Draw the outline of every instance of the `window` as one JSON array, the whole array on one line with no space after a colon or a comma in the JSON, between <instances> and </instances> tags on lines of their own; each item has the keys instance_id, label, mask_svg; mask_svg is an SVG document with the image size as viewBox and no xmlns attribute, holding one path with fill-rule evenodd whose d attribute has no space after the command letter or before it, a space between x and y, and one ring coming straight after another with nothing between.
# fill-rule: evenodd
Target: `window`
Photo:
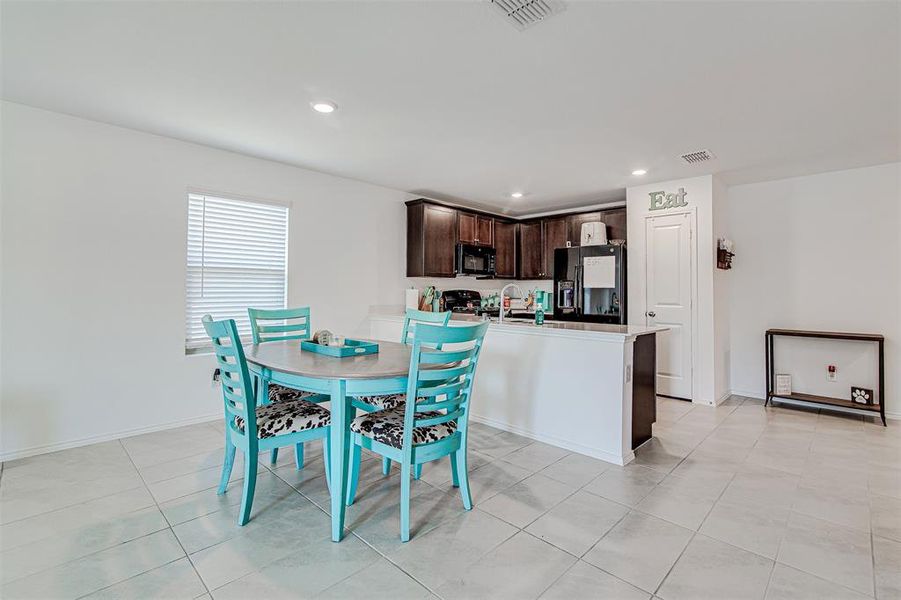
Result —
<instances>
[{"instance_id":1,"label":"window","mask_svg":"<svg viewBox=\"0 0 901 600\"><path fill-rule=\"evenodd\" d=\"M249 338L250 330L247 307L277 309L286 307L288 207L203 195L188 194L188 222L185 339L186 352L207 347L211 344L202 324L202 316L209 313L216 319L234 319L243 338Z\"/></svg>"}]
</instances>

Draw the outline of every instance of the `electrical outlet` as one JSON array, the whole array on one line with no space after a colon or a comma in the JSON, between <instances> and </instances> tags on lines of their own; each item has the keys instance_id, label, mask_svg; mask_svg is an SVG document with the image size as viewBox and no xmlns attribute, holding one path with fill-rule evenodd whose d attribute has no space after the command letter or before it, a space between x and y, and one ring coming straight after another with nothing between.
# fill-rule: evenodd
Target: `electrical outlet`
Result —
<instances>
[{"instance_id":1,"label":"electrical outlet","mask_svg":"<svg viewBox=\"0 0 901 600\"><path fill-rule=\"evenodd\" d=\"M211 380L211 386L216 387L220 383L221 377L221 372L219 368L215 368L212 373Z\"/></svg>"},{"instance_id":2,"label":"electrical outlet","mask_svg":"<svg viewBox=\"0 0 901 600\"><path fill-rule=\"evenodd\" d=\"M827 381L832 382L837 382L837 368L833 365L827 365Z\"/></svg>"}]
</instances>

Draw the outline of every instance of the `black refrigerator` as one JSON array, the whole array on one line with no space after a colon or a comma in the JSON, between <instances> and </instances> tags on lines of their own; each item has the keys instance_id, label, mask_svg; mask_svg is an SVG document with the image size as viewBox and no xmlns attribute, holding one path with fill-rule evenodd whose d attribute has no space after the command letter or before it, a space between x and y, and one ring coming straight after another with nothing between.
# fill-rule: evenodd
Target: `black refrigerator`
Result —
<instances>
[{"instance_id":1,"label":"black refrigerator","mask_svg":"<svg viewBox=\"0 0 901 600\"><path fill-rule=\"evenodd\" d=\"M617 324L627 324L626 301L626 251L623 245L596 245L556 249L554 253L554 319Z\"/></svg>"}]
</instances>

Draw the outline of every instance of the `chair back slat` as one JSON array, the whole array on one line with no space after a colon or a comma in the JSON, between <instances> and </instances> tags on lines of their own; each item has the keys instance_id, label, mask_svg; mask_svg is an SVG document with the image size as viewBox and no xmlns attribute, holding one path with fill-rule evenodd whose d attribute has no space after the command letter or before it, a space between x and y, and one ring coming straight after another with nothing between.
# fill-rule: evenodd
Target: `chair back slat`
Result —
<instances>
[{"instance_id":1,"label":"chair back slat","mask_svg":"<svg viewBox=\"0 0 901 600\"><path fill-rule=\"evenodd\" d=\"M455 396L462 393L467 381L458 379L458 380L452 383L447 383L440 385L426 387L420 386L417 391L418 397L434 397L442 395L451 396Z\"/></svg>"},{"instance_id":2,"label":"chair back slat","mask_svg":"<svg viewBox=\"0 0 901 600\"><path fill-rule=\"evenodd\" d=\"M406 309L401 341L406 345L410 345L414 339L415 329L418 324L447 325L451 316L451 312L430 312L411 309Z\"/></svg>"},{"instance_id":3,"label":"chair back slat","mask_svg":"<svg viewBox=\"0 0 901 600\"><path fill-rule=\"evenodd\" d=\"M488 323L471 326L427 325L422 323L416 327L413 337L406 406L404 416L404 429L402 443L404 451L412 448L412 435L414 427L422 427L457 421L457 430L454 435L466 435L469 401L476 367ZM439 412L426 416L417 415L425 410ZM450 344L456 345L453 349L445 350L440 349ZM411 401L411 399L425 398L422 402Z\"/></svg>"},{"instance_id":4,"label":"chair back slat","mask_svg":"<svg viewBox=\"0 0 901 600\"><path fill-rule=\"evenodd\" d=\"M252 432L255 437L256 424L255 404L251 382L243 350L234 319L214 321L210 315L205 315L202 320L205 330L211 339L219 371L227 426L234 429L233 420L229 415L240 416L244 421L244 434Z\"/></svg>"},{"instance_id":5,"label":"chair back slat","mask_svg":"<svg viewBox=\"0 0 901 600\"><path fill-rule=\"evenodd\" d=\"M460 408L456 410L448 412L439 416L424 418L418 418L414 419L414 427L420 427L444 423L456 419L464 414L464 410Z\"/></svg>"},{"instance_id":6,"label":"chair back slat","mask_svg":"<svg viewBox=\"0 0 901 600\"><path fill-rule=\"evenodd\" d=\"M466 375L469 371L469 364L459 365L454 366L446 368L438 368L419 371L418 377L418 381L423 382L442 380L448 380L457 377Z\"/></svg>"},{"instance_id":7,"label":"chair back slat","mask_svg":"<svg viewBox=\"0 0 901 600\"><path fill-rule=\"evenodd\" d=\"M458 395L448 400L442 400L418 402L416 408L417 412L422 411L435 411L446 410L450 411L455 410L462 402L462 396Z\"/></svg>"},{"instance_id":8,"label":"chair back slat","mask_svg":"<svg viewBox=\"0 0 901 600\"><path fill-rule=\"evenodd\" d=\"M266 342L298 339L302 340L311 338L312 333L309 307L298 307L300 308L277 309L273 310L248 308L248 313L251 326L251 331L254 345Z\"/></svg>"},{"instance_id":9,"label":"chair back slat","mask_svg":"<svg viewBox=\"0 0 901 600\"><path fill-rule=\"evenodd\" d=\"M272 333L294 333L298 331L298 324L269 325L263 325L259 324L257 328L261 334ZM306 324L302 324L301 330L307 329Z\"/></svg>"},{"instance_id":10,"label":"chair back slat","mask_svg":"<svg viewBox=\"0 0 901 600\"><path fill-rule=\"evenodd\" d=\"M461 362L472 357L474 349L465 349L467 350L443 351L434 352L430 351L422 351L420 358L420 364L445 364Z\"/></svg>"}]
</instances>

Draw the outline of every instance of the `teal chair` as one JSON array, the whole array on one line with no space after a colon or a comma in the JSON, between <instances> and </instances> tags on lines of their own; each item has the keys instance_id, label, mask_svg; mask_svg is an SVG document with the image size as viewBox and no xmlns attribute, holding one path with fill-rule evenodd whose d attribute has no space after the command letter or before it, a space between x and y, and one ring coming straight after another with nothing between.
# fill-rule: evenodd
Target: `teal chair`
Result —
<instances>
[{"instance_id":1,"label":"teal chair","mask_svg":"<svg viewBox=\"0 0 901 600\"><path fill-rule=\"evenodd\" d=\"M401 467L400 535L402 542L410 539L410 505L411 475L414 466L450 455L453 485L460 488L464 509L471 510L472 502L468 479L466 451L467 445L467 421L473 380L488 322L477 325L460 327L421 325L414 331L406 403L395 408L366 414L354 419L351 424L351 436L354 450L366 448L399 463ZM353 502L359 475L359 462L355 461L349 471L348 504Z\"/></svg>"},{"instance_id":2,"label":"teal chair","mask_svg":"<svg viewBox=\"0 0 901 600\"><path fill-rule=\"evenodd\" d=\"M401 343L408 345L412 343L414 332L417 324L437 324L443 326L447 325L451 316L451 312L428 312L408 308L406 310L401 339ZM357 397L352 399L352 406L366 412L374 412L379 410L392 409L402 404L406 398L406 393ZM387 476L390 471L391 459L383 456L382 472ZM416 465L414 472L415 480L420 478L422 469L421 465ZM355 448L352 460L359 463L360 457L359 449Z\"/></svg>"},{"instance_id":3,"label":"teal chair","mask_svg":"<svg viewBox=\"0 0 901 600\"><path fill-rule=\"evenodd\" d=\"M211 339L220 374L225 413L225 456L218 493L223 495L228 485L237 448L243 452L245 469L242 500L237 523L243 527L249 520L254 496L259 452L285 446L301 444L307 441L322 439L328 454L331 415L328 410L314 403L301 399L257 406L253 388L244 353L234 320L213 321L210 315L205 315L202 320L205 330Z\"/></svg>"},{"instance_id":4,"label":"teal chair","mask_svg":"<svg viewBox=\"0 0 901 600\"><path fill-rule=\"evenodd\" d=\"M309 307L282 309L262 309L248 308L253 343L258 344L275 341L311 339L312 334ZM268 403L306 399L316 402L326 401L329 397L268 382L260 382L260 385L265 385L268 391L263 396L263 402ZM304 448L302 443L295 447L295 460L297 469L303 468L304 460ZM275 465L278 455L278 448L271 450L270 463Z\"/></svg>"},{"instance_id":5,"label":"teal chair","mask_svg":"<svg viewBox=\"0 0 901 600\"><path fill-rule=\"evenodd\" d=\"M311 338L310 311L309 306L300 308L278 309L272 310L248 308L248 314L251 327L252 338L254 345L272 341L295 340L305 340ZM299 390L271 383L268 390L268 401L273 402L297 399L312 396L313 393Z\"/></svg>"}]
</instances>

